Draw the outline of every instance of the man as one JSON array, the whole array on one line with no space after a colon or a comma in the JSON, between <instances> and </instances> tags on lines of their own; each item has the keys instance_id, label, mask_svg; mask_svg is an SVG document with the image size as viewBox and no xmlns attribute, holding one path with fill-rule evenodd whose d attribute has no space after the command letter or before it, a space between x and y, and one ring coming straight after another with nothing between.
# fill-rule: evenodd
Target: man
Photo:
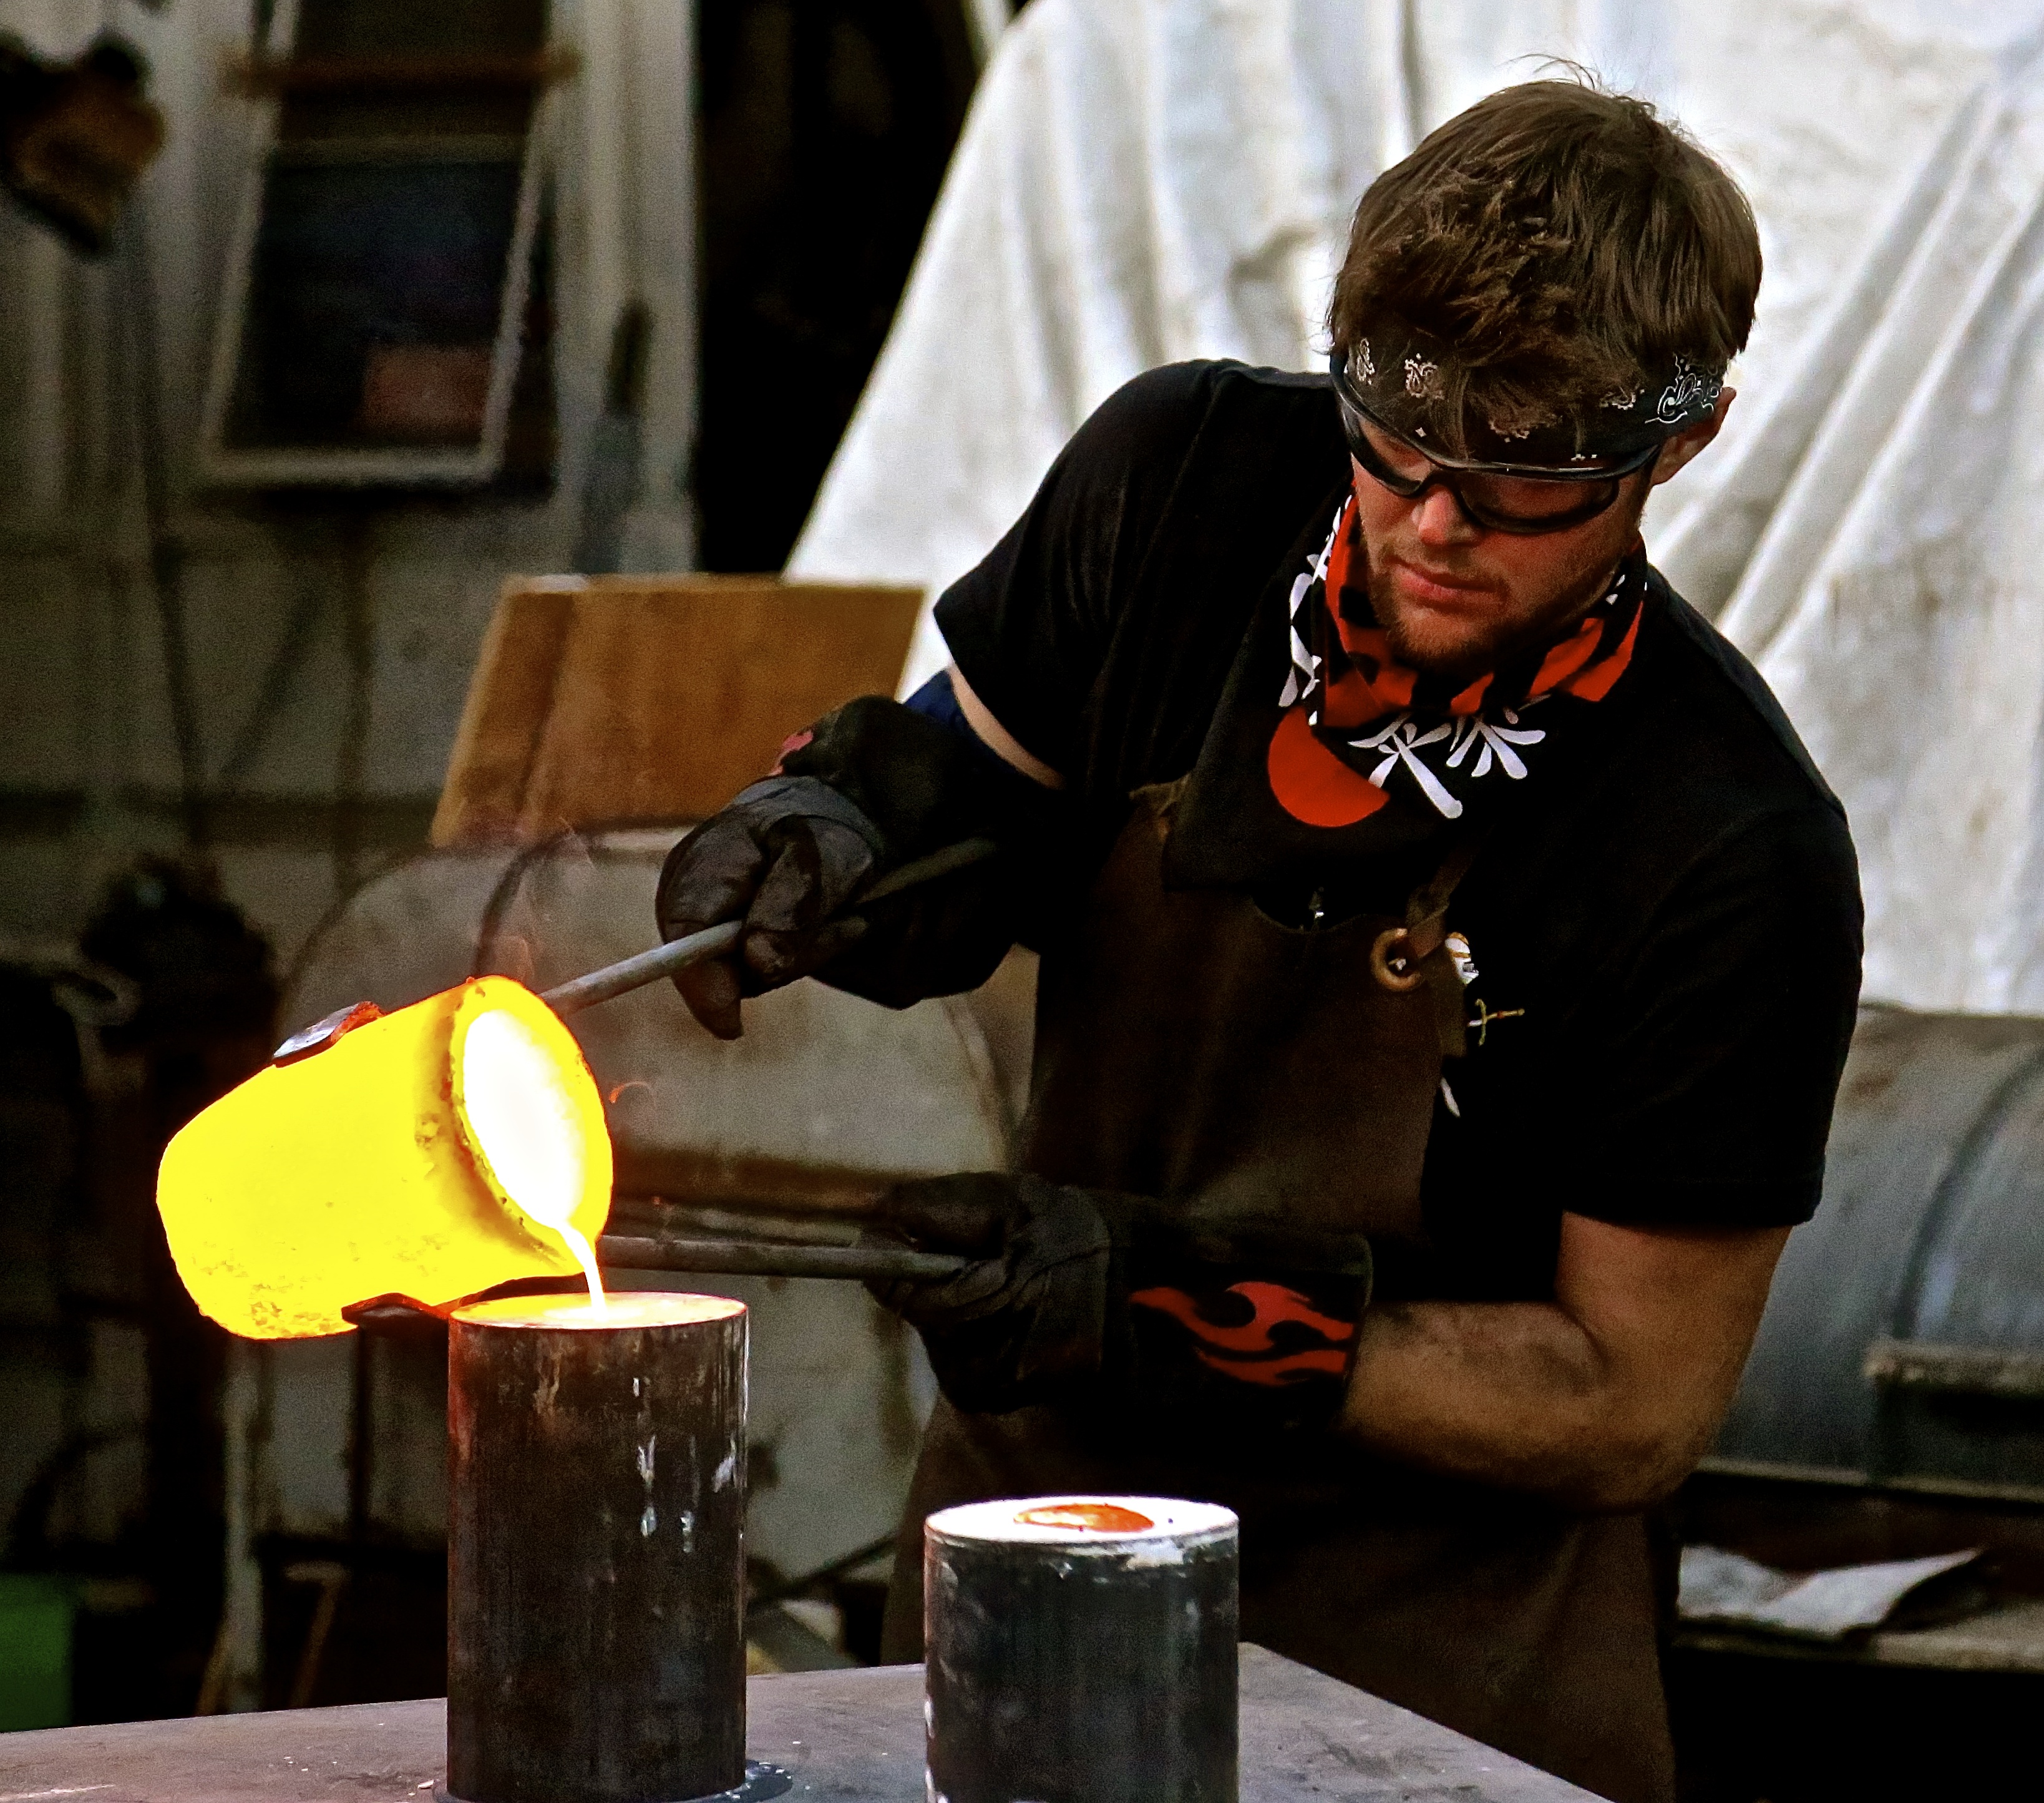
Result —
<instances>
[{"instance_id":1,"label":"man","mask_svg":"<svg viewBox=\"0 0 2044 1803\"><path fill-rule=\"evenodd\" d=\"M1210 1496L1242 1516L1243 1634L1620 1800L1673 1794L1655 1643L1657 1574L1643 1517L1704 1449L1735 1383L1788 1228L1812 1213L1858 986L1860 905L1843 816L1757 675L1647 567L1638 528L1646 495L1708 444L1733 398L1722 376L1748 331L1762 263L1750 212L1727 175L1638 101L1561 81L1497 93L1440 129L1363 196L1332 301L1329 378L1199 363L1139 378L1081 429L1010 535L938 605L955 667L908 705L857 702L793 741L779 771L678 847L662 879L663 932L743 918L740 955L682 979L690 1004L713 1032L736 1032L740 997L806 973L896 1005L981 980L1015 936L1041 950L1035 1067L1016 1171L903 1186L882 1211L895 1237L971 1255L962 1277L884 1293L922 1331L942 1385L904 1526L889 1649L915 1656L920 1520L966 1498L1086 1490ZM878 873L975 834L1000 842L1000 857L857 913L856 894Z\"/></svg>"}]
</instances>

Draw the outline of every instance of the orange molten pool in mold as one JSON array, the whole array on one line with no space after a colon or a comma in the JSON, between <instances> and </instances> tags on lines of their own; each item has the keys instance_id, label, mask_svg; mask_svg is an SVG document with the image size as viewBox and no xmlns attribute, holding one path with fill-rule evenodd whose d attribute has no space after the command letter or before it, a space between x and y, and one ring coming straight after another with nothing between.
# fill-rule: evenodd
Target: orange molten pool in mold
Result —
<instances>
[{"instance_id":1,"label":"orange molten pool in mold","mask_svg":"<svg viewBox=\"0 0 2044 1803\"><path fill-rule=\"evenodd\" d=\"M1110 1503L1086 1502L1043 1506L1020 1511L1016 1517L1017 1524L1103 1532L1132 1532L1147 1531L1156 1525L1151 1518L1132 1509Z\"/></svg>"},{"instance_id":2,"label":"orange molten pool in mold","mask_svg":"<svg viewBox=\"0 0 2044 1803\"><path fill-rule=\"evenodd\" d=\"M728 1318L744 1312L744 1304L732 1299L689 1293L636 1291L611 1295L601 1311L583 1297L517 1297L496 1298L460 1307L453 1312L453 1318L466 1324L517 1329L620 1330L686 1325Z\"/></svg>"},{"instance_id":3,"label":"orange molten pool in mold","mask_svg":"<svg viewBox=\"0 0 2044 1803\"><path fill-rule=\"evenodd\" d=\"M438 1306L514 1278L594 1272L592 1247L609 1214L613 1155L601 1099L574 1039L546 1003L512 978L491 975L340 1032L323 1049L261 1071L196 1117L170 1142L159 1168L157 1199L179 1273L203 1313L233 1332L253 1338L301 1337L348 1331L340 1311L352 1303L397 1293Z\"/></svg>"}]
</instances>

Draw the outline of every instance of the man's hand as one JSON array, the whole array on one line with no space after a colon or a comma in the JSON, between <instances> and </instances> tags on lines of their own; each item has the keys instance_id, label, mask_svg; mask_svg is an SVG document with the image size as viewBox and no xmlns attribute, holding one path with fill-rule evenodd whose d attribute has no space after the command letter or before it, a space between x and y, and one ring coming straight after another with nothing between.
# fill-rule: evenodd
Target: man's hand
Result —
<instances>
[{"instance_id":1,"label":"man's hand","mask_svg":"<svg viewBox=\"0 0 2044 1803\"><path fill-rule=\"evenodd\" d=\"M874 1236L923 1249L962 1252L972 1261L954 1278L873 1286L876 1297L918 1328L947 1397L966 1413L1002 1413L1037 1403L1067 1404L1121 1417L1133 1431L1231 1436L1325 1428L1339 1412L1370 1286L1370 1249L1360 1236L1304 1236L1285 1224L1258 1218L1190 1218L1182 1207L1148 1198L1057 1185L1031 1175L978 1172L899 1185L877 1207Z\"/></svg>"},{"instance_id":2,"label":"man's hand","mask_svg":"<svg viewBox=\"0 0 2044 1803\"><path fill-rule=\"evenodd\" d=\"M741 1032L740 1000L810 975L892 1007L978 986L1015 940L1016 912L1032 882L1057 864L1046 849L1062 826L1050 792L1012 775L959 730L888 699L867 696L844 705L789 741L777 771L682 840L666 861L656 897L656 918L665 940L731 920L745 923L741 944L730 959L697 964L674 979L690 1008L713 1034L733 1040ZM868 885L917 858L974 838L993 839L1002 854L884 900L869 913L845 913Z\"/></svg>"},{"instance_id":3,"label":"man's hand","mask_svg":"<svg viewBox=\"0 0 2044 1803\"><path fill-rule=\"evenodd\" d=\"M955 1278L869 1284L875 1298L920 1332L940 1387L955 1407L970 1413L1006 1413L1034 1402L1062 1400L1101 1373L1109 1332L1108 1295L1114 1240L1106 1218L1089 1194L1028 1177L982 1171L899 1184L880 1202L866 1240L966 1255L970 1261Z\"/></svg>"},{"instance_id":4,"label":"man's hand","mask_svg":"<svg viewBox=\"0 0 2044 1803\"><path fill-rule=\"evenodd\" d=\"M1620 1511L1646 1505L1672 1491L1707 1448L1739 1381L1788 1229L1713 1230L1623 1227L1565 1214L1552 1304L1421 1302L1381 1305L1367 1317L1343 1413L1344 1429L1366 1446L1409 1464L1540 1494L1572 1507Z\"/></svg>"},{"instance_id":5,"label":"man's hand","mask_svg":"<svg viewBox=\"0 0 2044 1803\"><path fill-rule=\"evenodd\" d=\"M663 940L669 941L728 920L743 921L745 931L732 958L699 963L674 978L677 988L697 1021L719 1038L736 1040L741 1032L740 998L786 984L821 967L865 931L864 921L839 913L874 873L884 851L881 832L851 802L816 778L776 777L751 786L678 844L665 862L656 893L655 916Z\"/></svg>"}]
</instances>

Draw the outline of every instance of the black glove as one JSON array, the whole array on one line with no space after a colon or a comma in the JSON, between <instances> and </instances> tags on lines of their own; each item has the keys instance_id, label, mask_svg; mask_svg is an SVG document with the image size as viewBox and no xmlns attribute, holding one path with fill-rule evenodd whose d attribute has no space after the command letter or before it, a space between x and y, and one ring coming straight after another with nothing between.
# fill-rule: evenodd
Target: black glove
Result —
<instances>
[{"instance_id":1,"label":"black glove","mask_svg":"<svg viewBox=\"0 0 2044 1803\"><path fill-rule=\"evenodd\" d=\"M970 1260L955 1278L870 1283L871 1294L920 1331L941 1387L956 1406L973 1413L1005 1413L1035 1401L1059 1399L1100 1373L1108 1332L1114 1240L1106 1217L1088 1192L1057 1186L1032 1177L976 1172L903 1184L885 1197L862 1241L965 1254Z\"/></svg>"},{"instance_id":2,"label":"black glove","mask_svg":"<svg viewBox=\"0 0 2044 1803\"><path fill-rule=\"evenodd\" d=\"M865 921L839 911L875 875L888 848L882 831L845 797L814 778L779 776L753 785L677 845L665 862L656 893L655 914L663 940L671 940L726 920L743 919L745 930L732 957L699 963L674 976L674 984L697 1020L720 1039L737 1039L742 1032L739 999L792 982L829 959L865 931Z\"/></svg>"},{"instance_id":3,"label":"black glove","mask_svg":"<svg viewBox=\"0 0 2044 1803\"><path fill-rule=\"evenodd\" d=\"M965 1412L997 1413L1038 1403L1073 1405L1166 1435L1212 1432L1238 1436L1324 1429L1341 1407L1370 1290L1370 1248L1360 1236L1307 1235L1268 1218L1196 1219L1157 1200L1054 1185L1035 1176L976 1173L897 1185L879 1205L868 1240L963 1253L971 1260L955 1278L872 1284L874 1296L919 1329L944 1394Z\"/></svg>"},{"instance_id":4,"label":"black glove","mask_svg":"<svg viewBox=\"0 0 2044 1803\"><path fill-rule=\"evenodd\" d=\"M748 789L674 847L662 871L655 904L660 932L668 940L727 920L743 920L744 933L731 959L697 964L674 979L692 1012L715 1035L731 1040L741 1033L740 1000L810 975L893 1007L978 986L1013 942L1021 888L1016 867L1030 864L1054 798L948 727L891 701L864 697L828 715L785 753L777 775ZM867 917L843 912L866 886L905 863L976 836L994 838L1004 855L886 899Z\"/></svg>"}]
</instances>

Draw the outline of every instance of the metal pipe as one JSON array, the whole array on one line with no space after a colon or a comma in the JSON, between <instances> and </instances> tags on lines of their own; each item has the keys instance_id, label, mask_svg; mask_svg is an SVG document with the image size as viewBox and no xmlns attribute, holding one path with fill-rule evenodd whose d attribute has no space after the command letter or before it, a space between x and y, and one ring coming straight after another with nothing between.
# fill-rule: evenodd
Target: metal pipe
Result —
<instances>
[{"instance_id":1,"label":"metal pipe","mask_svg":"<svg viewBox=\"0 0 2044 1803\"><path fill-rule=\"evenodd\" d=\"M596 1251L603 1268L709 1274L743 1274L875 1281L943 1279L957 1275L968 1261L961 1256L882 1245L849 1245L688 1236L605 1233L599 1238Z\"/></svg>"},{"instance_id":2,"label":"metal pipe","mask_svg":"<svg viewBox=\"0 0 2044 1803\"><path fill-rule=\"evenodd\" d=\"M543 992L541 997L559 1015L566 1015L613 998L729 951L737 944L743 923L728 921L641 952ZM856 900L859 908L986 859L999 849L992 840L973 837L914 861L880 879Z\"/></svg>"},{"instance_id":3,"label":"metal pipe","mask_svg":"<svg viewBox=\"0 0 2044 1803\"><path fill-rule=\"evenodd\" d=\"M744 1559L746 1311L725 1298L644 1294L613 1297L605 1315L563 1297L511 1298L458 1309L450 1321L448 1793L464 1803L661 1803L724 1794L745 1784Z\"/></svg>"}]
</instances>

